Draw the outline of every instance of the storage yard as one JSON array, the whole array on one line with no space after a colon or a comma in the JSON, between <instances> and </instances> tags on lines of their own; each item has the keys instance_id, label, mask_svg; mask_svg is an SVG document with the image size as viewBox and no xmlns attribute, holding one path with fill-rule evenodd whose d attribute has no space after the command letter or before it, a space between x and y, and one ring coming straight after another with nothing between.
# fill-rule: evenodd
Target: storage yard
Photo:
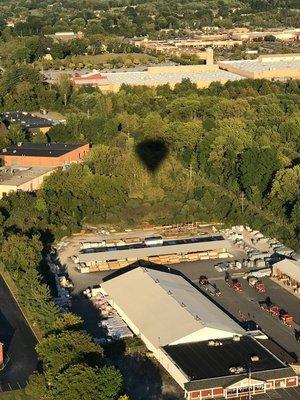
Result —
<instances>
[{"instance_id":1,"label":"storage yard","mask_svg":"<svg viewBox=\"0 0 300 400\"><path fill-rule=\"evenodd\" d=\"M211 227L202 229L198 227L189 233L185 231L175 232L171 229L167 233L155 228L117 233L100 232L94 234L80 235L65 239L58 245L58 254L61 265L60 269L66 270L75 287L71 295L74 299L70 307L86 320L85 328L92 333L98 343L112 343L116 340L132 336L132 332L127 326L128 322L116 304L109 301L101 290L101 282L114 271L115 276L123 275L128 268L121 268L91 273L81 273L78 269L78 264L74 263L74 255L103 256L120 252L166 249L170 246L213 245L226 242L226 246L222 248L222 253L226 250L226 258L222 259L209 257L189 259L171 264L170 268L183 274L191 282L199 288L202 293L246 330L260 330L272 340L265 340L264 345L277 357L285 362L294 364L300 357L300 311L298 294L294 287L295 283L284 275L271 272L276 270L273 266L280 265L282 259L286 256L298 258L293 251L274 239L264 237L259 231L253 231L248 227L234 227L230 229L218 231ZM258 399L269 399L273 392L257 394ZM167 264L162 257L154 264ZM106 250L120 246L122 250ZM133 304L137 304L137 297L133 296ZM128 298L131 290L127 291L122 284ZM278 394L277 398L290 398L289 395L282 397ZM215 240L206 240L213 236ZM161 345L163 341L161 336L159 340ZM291 393L292 389L288 389L286 393ZM58 264L57 260L51 264Z\"/></svg>"},{"instance_id":2,"label":"storage yard","mask_svg":"<svg viewBox=\"0 0 300 400\"><path fill-rule=\"evenodd\" d=\"M87 248L84 242L79 255L74 257L74 261L78 264L78 269L83 273L119 269L128 265L141 259L160 264L175 264L184 261L191 261L221 258L226 258L230 257L228 250L230 246L229 242L219 235L213 235L200 237L164 239L160 236L146 237L145 239L137 238L130 238L117 242L108 243L105 241L88 244L92 247Z\"/></svg>"}]
</instances>

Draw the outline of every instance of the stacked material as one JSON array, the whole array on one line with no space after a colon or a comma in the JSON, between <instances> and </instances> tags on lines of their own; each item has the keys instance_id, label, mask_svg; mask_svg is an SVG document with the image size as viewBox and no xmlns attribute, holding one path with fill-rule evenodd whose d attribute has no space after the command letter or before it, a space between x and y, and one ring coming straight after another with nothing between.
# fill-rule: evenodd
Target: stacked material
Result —
<instances>
[{"instance_id":1,"label":"stacked material","mask_svg":"<svg viewBox=\"0 0 300 400\"><path fill-rule=\"evenodd\" d=\"M113 307L109 304L106 297L97 291L97 295L93 295L93 289L88 289L83 292L86 296L90 298L93 304L99 311L102 319L99 325L104 328L108 337L114 340L119 340L130 337L133 337L133 334L127 325L117 313Z\"/></svg>"}]
</instances>

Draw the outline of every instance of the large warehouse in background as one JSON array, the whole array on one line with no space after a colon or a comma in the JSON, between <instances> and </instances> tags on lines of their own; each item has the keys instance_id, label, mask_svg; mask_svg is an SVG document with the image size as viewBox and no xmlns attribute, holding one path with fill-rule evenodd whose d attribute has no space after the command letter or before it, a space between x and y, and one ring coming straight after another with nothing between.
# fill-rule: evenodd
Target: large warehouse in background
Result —
<instances>
[{"instance_id":1,"label":"large warehouse in background","mask_svg":"<svg viewBox=\"0 0 300 400\"><path fill-rule=\"evenodd\" d=\"M265 393L267 390L298 385L298 377L292 368L288 366L268 350L263 344L263 340L256 338L242 329L235 321L226 314L181 275L165 268L135 266L114 274L106 278L101 287L102 292L110 303L135 334L140 337L159 362L184 390L186 399L236 398L244 395Z\"/></svg>"}]
</instances>

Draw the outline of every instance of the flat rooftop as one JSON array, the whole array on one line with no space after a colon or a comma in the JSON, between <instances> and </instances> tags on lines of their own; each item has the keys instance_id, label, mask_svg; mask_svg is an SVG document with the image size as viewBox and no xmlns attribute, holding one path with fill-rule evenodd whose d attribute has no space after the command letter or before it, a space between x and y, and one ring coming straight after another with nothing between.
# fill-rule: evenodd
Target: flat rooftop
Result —
<instances>
[{"instance_id":1,"label":"flat rooftop","mask_svg":"<svg viewBox=\"0 0 300 400\"><path fill-rule=\"evenodd\" d=\"M52 127L56 122L54 120L36 116L26 112L1 112L0 115L0 119L4 122L8 123L8 124L12 123L16 123L20 125L23 129L28 129L37 128L35 129L46 127Z\"/></svg>"},{"instance_id":2,"label":"flat rooftop","mask_svg":"<svg viewBox=\"0 0 300 400\"><path fill-rule=\"evenodd\" d=\"M166 240L162 245L156 246L147 246L142 243L126 245L122 246L106 247L94 249L88 249L82 250L82 253L78 257L80 263L95 262L103 262L124 259L136 258L141 259L152 256L187 253L211 250L226 248L227 250L230 246L229 242L222 236L206 236L204 237L196 237L185 239L180 239Z\"/></svg>"},{"instance_id":3,"label":"flat rooftop","mask_svg":"<svg viewBox=\"0 0 300 400\"><path fill-rule=\"evenodd\" d=\"M103 81L104 84L113 84L120 85L124 84L131 85L161 85L169 83L172 84L180 83L184 79L190 79L192 83L204 82L202 83L221 81L231 81L243 79L240 75L222 70L215 71L208 71L195 73L191 72L165 73L157 73L153 74L146 71L127 72L105 73L101 74L108 79Z\"/></svg>"},{"instance_id":4,"label":"flat rooftop","mask_svg":"<svg viewBox=\"0 0 300 400\"><path fill-rule=\"evenodd\" d=\"M248 373L251 365L251 372L258 372L284 368L285 364L278 359L271 353L266 348L253 338L248 336L242 336L238 342L231 339L221 339L222 346L209 346L208 341L190 343L175 345L164 346L163 349L175 363L191 381L229 376L234 377L238 375L230 372L229 368L239 366L244 367L243 373ZM260 359L257 361L251 361L251 356L256 356Z\"/></svg>"},{"instance_id":5,"label":"flat rooftop","mask_svg":"<svg viewBox=\"0 0 300 400\"><path fill-rule=\"evenodd\" d=\"M226 65L231 65L247 72L258 72L275 71L273 72L280 71L287 71L287 72L296 70L300 70L300 59L278 60L277 59L269 60L264 61L256 60L249 60L227 61L222 61L218 64L222 67L226 68Z\"/></svg>"},{"instance_id":6,"label":"flat rooftop","mask_svg":"<svg viewBox=\"0 0 300 400\"><path fill-rule=\"evenodd\" d=\"M1 150L0 155L8 156L27 156L48 157L59 157L65 154L82 146L82 144L73 144L51 143L31 143L27 142L20 145L13 145Z\"/></svg>"},{"instance_id":7,"label":"flat rooftop","mask_svg":"<svg viewBox=\"0 0 300 400\"><path fill-rule=\"evenodd\" d=\"M12 168L2 167L0 170L0 185L13 186L19 186L51 171L55 169L52 167L44 167L16 168Z\"/></svg>"}]
</instances>

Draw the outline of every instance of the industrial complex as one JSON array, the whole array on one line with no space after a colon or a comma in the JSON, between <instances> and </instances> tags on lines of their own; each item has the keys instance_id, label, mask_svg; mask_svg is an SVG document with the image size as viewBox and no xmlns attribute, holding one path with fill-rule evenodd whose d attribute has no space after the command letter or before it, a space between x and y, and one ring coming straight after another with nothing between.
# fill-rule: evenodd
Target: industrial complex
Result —
<instances>
[{"instance_id":1,"label":"industrial complex","mask_svg":"<svg viewBox=\"0 0 300 400\"><path fill-rule=\"evenodd\" d=\"M284 80L300 78L300 54L296 53L280 55L268 55L260 56L255 60L222 61L215 65L212 60L212 49L206 49L205 56L207 63L203 65L150 66L144 71L112 72L106 73L102 73L96 70L92 72L78 76L72 78L73 83L78 86L87 85L98 87L101 91L108 92L117 92L122 85L143 85L151 87L155 87L160 85L169 84L172 88L184 79L189 79L196 84L198 88L206 88L213 82L225 83L246 78L255 79Z\"/></svg>"},{"instance_id":2,"label":"industrial complex","mask_svg":"<svg viewBox=\"0 0 300 400\"><path fill-rule=\"evenodd\" d=\"M271 352L263 343L268 338L260 332L246 332L231 318L208 299L196 288L182 276L168 269L163 270L149 266L131 268L105 279L101 286L102 293L134 333L142 340L158 361L184 390L186 399L238 398L263 393L273 389L298 386L298 376L294 370Z\"/></svg>"},{"instance_id":3,"label":"industrial complex","mask_svg":"<svg viewBox=\"0 0 300 400\"><path fill-rule=\"evenodd\" d=\"M75 287L88 299L94 310L94 318L89 305L87 309L89 324L95 317L95 327L91 330L96 343L113 346L116 341L127 340L135 336L143 342L150 358L154 357L157 363L169 374L182 390L185 399L249 399L256 396L260 399L279 398L299 398L300 351L299 347L300 337L299 288L300 265L296 253L273 238L267 238L263 234L248 227L238 226L221 230L206 224L195 223L179 226L163 226L117 232L104 231L75 236L62 241L57 251L60 264L69 271L66 279L58 274L58 282L73 282ZM69 284L58 290L61 295L54 300L63 310L71 306L71 297L67 295ZM50 265L55 272L61 270L53 257Z\"/></svg>"}]
</instances>

